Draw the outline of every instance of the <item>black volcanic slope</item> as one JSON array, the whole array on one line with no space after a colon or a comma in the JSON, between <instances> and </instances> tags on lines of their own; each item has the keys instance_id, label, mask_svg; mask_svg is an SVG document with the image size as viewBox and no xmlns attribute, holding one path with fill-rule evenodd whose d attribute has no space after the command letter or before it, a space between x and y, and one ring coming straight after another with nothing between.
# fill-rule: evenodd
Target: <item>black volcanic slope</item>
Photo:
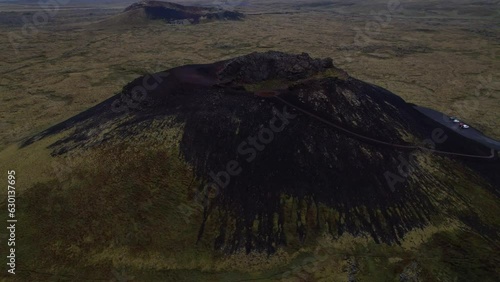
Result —
<instances>
[{"instance_id":1,"label":"black volcanic slope","mask_svg":"<svg viewBox=\"0 0 500 282\"><path fill-rule=\"evenodd\" d=\"M216 248L234 251L242 248L274 251L277 246L287 244L291 236L297 236L303 242L313 230L326 230L336 236L346 232L371 235L378 242L398 242L407 231L427 224L440 205L451 204L454 187L441 176L449 172L457 177L469 177L468 173L486 176L480 182L498 193L499 179L496 175L500 168L497 156L492 158L490 148L433 122L396 95L382 88L357 80L334 66L331 59L312 59L308 54L294 55L277 52L267 52L248 55L207 65L186 65L150 76L141 77L126 85L121 93L84 112L25 141L23 147L49 135L65 132L65 136L50 146L56 156L73 150L88 149L106 144L117 144L124 141L138 143L153 138L158 142L169 128L176 125L183 126L177 141L183 159L193 167L196 175L204 184L219 183L218 196L204 203L205 219L217 208L224 210L224 215L218 215L220 234L214 241ZM464 155L430 154L414 147L426 139L436 139L436 130L447 137L444 142L435 142L436 149ZM284 226L289 223L290 204L286 202L284 195L293 198L291 211L296 214L295 235L285 232ZM401 165L404 159L413 164L412 172L406 175ZM287 123L279 122L286 111L289 116ZM390 175L398 175L398 180L391 185ZM260 135L257 145L252 145L252 137ZM450 198L443 203L441 192ZM319 212L325 207L336 212ZM228 180L229 172L239 171ZM205 226L200 227L200 239ZM259 223L258 228L253 225L256 219ZM270 134L271 121L275 122Z\"/></svg>"},{"instance_id":2,"label":"black volcanic slope","mask_svg":"<svg viewBox=\"0 0 500 282\"><path fill-rule=\"evenodd\" d=\"M233 11L228 11L215 8L211 8L191 6L185 6L178 4L169 2L157 1L142 1L133 4L126 8L120 16L125 17L144 17L151 20L162 20L168 22L183 20L187 20L191 23L199 23L205 20L240 20L245 16L241 13Z\"/></svg>"}]
</instances>

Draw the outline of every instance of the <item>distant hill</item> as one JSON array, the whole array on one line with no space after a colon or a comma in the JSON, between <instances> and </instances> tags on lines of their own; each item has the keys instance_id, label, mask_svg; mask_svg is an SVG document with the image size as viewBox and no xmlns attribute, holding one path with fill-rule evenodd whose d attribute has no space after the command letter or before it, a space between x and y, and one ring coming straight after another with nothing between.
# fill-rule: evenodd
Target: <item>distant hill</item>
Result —
<instances>
[{"instance_id":1,"label":"distant hill","mask_svg":"<svg viewBox=\"0 0 500 282\"><path fill-rule=\"evenodd\" d=\"M145 24L153 22L163 22L173 24L198 24L204 22L216 20L241 20L244 18L244 14L234 11L229 11L221 9L209 7L190 6L186 6L170 2L156 1L142 1L133 4L125 8L123 12L104 21L105 25L116 24L120 25L141 24Z\"/></svg>"}]
</instances>

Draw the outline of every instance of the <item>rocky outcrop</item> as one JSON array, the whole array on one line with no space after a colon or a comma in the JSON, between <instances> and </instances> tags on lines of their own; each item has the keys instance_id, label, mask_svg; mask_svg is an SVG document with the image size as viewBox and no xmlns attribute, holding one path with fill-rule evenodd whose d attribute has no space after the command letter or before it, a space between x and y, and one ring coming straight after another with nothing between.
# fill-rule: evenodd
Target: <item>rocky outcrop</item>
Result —
<instances>
[{"instance_id":1,"label":"rocky outcrop","mask_svg":"<svg viewBox=\"0 0 500 282\"><path fill-rule=\"evenodd\" d=\"M227 80L236 81L239 83L258 83L266 80L279 79L284 79L292 81L305 78L334 67L332 59L328 58L324 59L312 59L306 52L299 55L295 55L277 52L269 52L267 53L253 53L246 56L236 58L230 61L219 74L222 80L227 81Z\"/></svg>"}]
</instances>

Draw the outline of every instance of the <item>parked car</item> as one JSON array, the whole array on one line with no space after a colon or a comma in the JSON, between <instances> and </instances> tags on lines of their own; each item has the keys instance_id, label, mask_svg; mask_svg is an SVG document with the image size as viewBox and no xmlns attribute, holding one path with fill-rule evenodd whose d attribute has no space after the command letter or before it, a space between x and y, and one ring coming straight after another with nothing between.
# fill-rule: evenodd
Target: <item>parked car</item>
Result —
<instances>
[{"instance_id":1,"label":"parked car","mask_svg":"<svg viewBox=\"0 0 500 282\"><path fill-rule=\"evenodd\" d=\"M463 129L466 129L470 127L470 126L460 121L460 120L453 116L450 116L449 119L454 123L458 123L459 127Z\"/></svg>"}]
</instances>

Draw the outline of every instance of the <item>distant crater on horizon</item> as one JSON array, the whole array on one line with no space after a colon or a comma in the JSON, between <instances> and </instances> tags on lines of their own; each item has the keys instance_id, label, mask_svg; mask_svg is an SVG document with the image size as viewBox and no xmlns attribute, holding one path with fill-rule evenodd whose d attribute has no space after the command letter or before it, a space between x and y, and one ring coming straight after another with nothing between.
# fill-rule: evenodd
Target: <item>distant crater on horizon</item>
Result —
<instances>
[{"instance_id":1,"label":"distant crater on horizon","mask_svg":"<svg viewBox=\"0 0 500 282\"><path fill-rule=\"evenodd\" d=\"M212 7L187 6L171 2L157 1L141 1L133 4L124 9L121 13L101 22L107 25L136 25L147 24L153 22L164 22L170 24L196 24L219 20L234 20L232 21L242 20L245 16L244 14L236 11L230 11Z\"/></svg>"}]
</instances>

